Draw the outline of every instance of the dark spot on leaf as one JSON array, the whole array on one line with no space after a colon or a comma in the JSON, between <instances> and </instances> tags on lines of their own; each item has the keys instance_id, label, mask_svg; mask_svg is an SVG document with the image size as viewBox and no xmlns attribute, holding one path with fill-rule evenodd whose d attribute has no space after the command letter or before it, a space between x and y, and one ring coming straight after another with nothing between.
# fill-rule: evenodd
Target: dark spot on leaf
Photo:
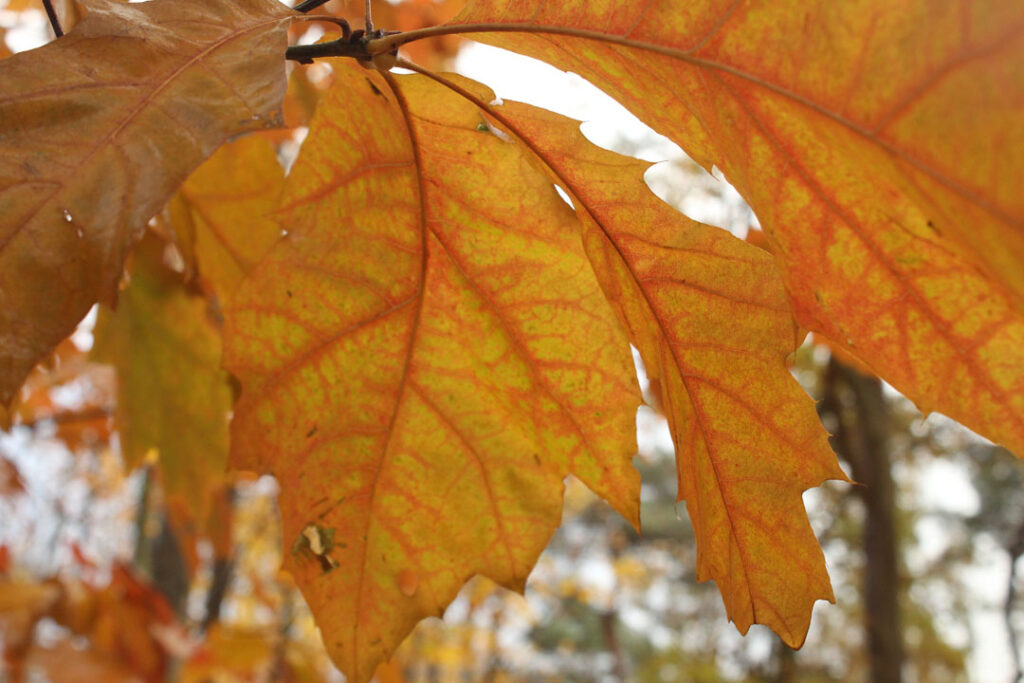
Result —
<instances>
[{"instance_id":1,"label":"dark spot on leaf","mask_svg":"<svg viewBox=\"0 0 1024 683\"><path fill-rule=\"evenodd\" d=\"M533 457L537 465L541 465L541 460L538 454L534 453L536 454L533 454Z\"/></svg>"},{"instance_id":2,"label":"dark spot on leaf","mask_svg":"<svg viewBox=\"0 0 1024 683\"><path fill-rule=\"evenodd\" d=\"M309 438L316 434L318 427L317 425L313 425L313 427L306 433L306 437Z\"/></svg>"},{"instance_id":3,"label":"dark spot on leaf","mask_svg":"<svg viewBox=\"0 0 1024 683\"><path fill-rule=\"evenodd\" d=\"M368 78L366 80L372 91L376 95L380 96L384 96L383 92Z\"/></svg>"},{"instance_id":4,"label":"dark spot on leaf","mask_svg":"<svg viewBox=\"0 0 1024 683\"><path fill-rule=\"evenodd\" d=\"M286 293L289 298L292 298L293 296L293 292L290 290L286 290Z\"/></svg>"},{"instance_id":5,"label":"dark spot on leaf","mask_svg":"<svg viewBox=\"0 0 1024 683\"><path fill-rule=\"evenodd\" d=\"M321 565L322 571L325 574L337 568L338 564L334 559L326 555L316 555Z\"/></svg>"}]
</instances>

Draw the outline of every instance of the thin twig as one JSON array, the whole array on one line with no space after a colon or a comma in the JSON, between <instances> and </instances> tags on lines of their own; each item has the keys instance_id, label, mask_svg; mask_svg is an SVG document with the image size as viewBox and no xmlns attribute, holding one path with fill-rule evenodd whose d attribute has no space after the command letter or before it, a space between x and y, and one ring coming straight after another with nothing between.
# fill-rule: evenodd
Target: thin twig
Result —
<instances>
[{"instance_id":1,"label":"thin twig","mask_svg":"<svg viewBox=\"0 0 1024 683\"><path fill-rule=\"evenodd\" d=\"M373 36L374 28L372 18L371 0L365 0L365 35L369 36Z\"/></svg>"},{"instance_id":2,"label":"thin twig","mask_svg":"<svg viewBox=\"0 0 1024 683\"><path fill-rule=\"evenodd\" d=\"M59 19L53 6L51 0L43 0L43 4L51 26L56 37L59 38L64 35Z\"/></svg>"},{"instance_id":3,"label":"thin twig","mask_svg":"<svg viewBox=\"0 0 1024 683\"><path fill-rule=\"evenodd\" d=\"M317 8L329 1L327 0L305 0L292 8L296 11L305 13Z\"/></svg>"},{"instance_id":4,"label":"thin twig","mask_svg":"<svg viewBox=\"0 0 1024 683\"><path fill-rule=\"evenodd\" d=\"M348 24L344 19L323 17L324 21L332 21L341 26L343 34L340 38L332 41L307 45L297 45L288 47L285 54L286 58L307 64L312 63L316 58L337 57L348 57L357 59L362 63L370 64L372 57L368 51L368 46L374 41L398 32L376 31L368 38L363 29L351 30ZM317 17L304 17L308 19L321 19ZM392 53L398 53L396 48Z\"/></svg>"}]
</instances>

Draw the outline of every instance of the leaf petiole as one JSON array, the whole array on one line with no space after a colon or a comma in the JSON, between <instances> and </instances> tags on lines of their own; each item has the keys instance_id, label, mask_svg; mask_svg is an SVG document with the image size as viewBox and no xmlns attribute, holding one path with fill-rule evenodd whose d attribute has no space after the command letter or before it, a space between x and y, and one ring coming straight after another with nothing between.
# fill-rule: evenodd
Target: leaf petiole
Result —
<instances>
[{"instance_id":1,"label":"leaf petiole","mask_svg":"<svg viewBox=\"0 0 1024 683\"><path fill-rule=\"evenodd\" d=\"M316 58L337 57L350 57L367 64L373 61L374 56L388 53L397 54L397 47L389 51L378 50L372 53L368 49L370 45L388 36L395 35L400 32L376 30L369 34L362 29L352 31L348 22L342 18L314 16L316 17L301 17L300 19L329 21L340 26L342 30L342 36L336 40L308 45L295 45L287 48L285 54L286 59L297 61L304 64L311 64Z\"/></svg>"},{"instance_id":2,"label":"leaf petiole","mask_svg":"<svg viewBox=\"0 0 1024 683\"><path fill-rule=\"evenodd\" d=\"M311 11L325 4L329 0L305 0L292 8L296 11L304 13Z\"/></svg>"},{"instance_id":3,"label":"leaf petiole","mask_svg":"<svg viewBox=\"0 0 1024 683\"><path fill-rule=\"evenodd\" d=\"M64 35L60 22L52 3L52 0L43 0L43 3L48 19L56 37L59 38Z\"/></svg>"}]
</instances>

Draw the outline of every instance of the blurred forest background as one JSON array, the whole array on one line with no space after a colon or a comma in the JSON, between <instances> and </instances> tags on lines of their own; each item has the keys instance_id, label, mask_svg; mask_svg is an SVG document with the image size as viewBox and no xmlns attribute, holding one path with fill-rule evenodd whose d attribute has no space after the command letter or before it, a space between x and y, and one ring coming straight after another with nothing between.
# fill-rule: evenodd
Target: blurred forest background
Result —
<instances>
[{"instance_id":1,"label":"blurred forest background","mask_svg":"<svg viewBox=\"0 0 1024 683\"><path fill-rule=\"evenodd\" d=\"M638 420L640 448L635 461L643 476L642 537L574 479L568 482L563 524L529 580L525 599L478 578L467 587L441 620L426 620L377 674L377 681L898 681L1021 680L1020 630L1024 611L1017 606L1016 562L1024 552L1024 488L1017 458L938 416L925 420L906 399L810 339L794 358L793 372L815 400L845 469L859 485L832 484L805 494L805 502L827 558L838 604L818 604L806 646L796 653L760 626L742 638L728 622L716 587L695 582L695 545L683 503L676 504L676 475L669 437L650 386ZM103 314L90 314L77 333L33 374L14 407L0 419L0 644L3 650L1 681L342 681L325 655L307 607L288 576L278 571L282 548L274 479L241 472L218 480L209 500L199 507L164 493L166 455L151 449L141 466L127 469L119 433L116 369L103 363ZM648 181L659 195L688 214L758 243L756 220L731 189L639 125L617 126L623 114L575 80L559 91L595 103L567 113L593 120L595 141L622 153L669 161L651 169ZM539 80L492 51L449 38L415 45L409 58L435 69L456 67L498 88L513 73L538 91L534 103L549 106ZM328 64L292 70L286 110L288 130L268 133L285 165L293 158L317 99L332 80ZM47 24L38 0L8 0L0 13L0 58L46 41ZM403 30L444 22L458 9L458 1L411 0L375 6L377 25ZM360 20L362 3L333 0L322 11ZM82 11L72 0L59 0L58 10L69 28ZM321 27L295 26L293 40L310 43L322 35ZM174 210L152 224L157 235ZM181 263L168 244L167 265Z\"/></svg>"}]
</instances>

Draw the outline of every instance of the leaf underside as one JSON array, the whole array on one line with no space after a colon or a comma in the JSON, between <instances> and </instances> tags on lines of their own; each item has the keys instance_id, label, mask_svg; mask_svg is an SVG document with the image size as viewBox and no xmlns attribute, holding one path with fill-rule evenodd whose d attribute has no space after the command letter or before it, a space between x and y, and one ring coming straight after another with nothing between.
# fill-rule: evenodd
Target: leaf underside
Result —
<instances>
[{"instance_id":1,"label":"leaf underside","mask_svg":"<svg viewBox=\"0 0 1024 683\"><path fill-rule=\"evenodd\" d=\"M752 207L770 238L799 322L857 356L926 411L937 410L1024 454L1024 190L1024 105L1020 98L1024 53L1024 5L993 0L940 4L927 2L835 4L826 0L805 3L653 0L642 2L549 3L544 0L471 0L452 25L486 22L521 26L535 32L494 33L472 36L583 75L624 104L642 120L677 143L707 168L716 163Z\"/></svg>"},{"instance_id":2,"label":"leaf underside","mask_svg":"<svg viewBox=\"0 0 1024 683\"><path fill-rule=\"evenodd\" d=\"M232 427L233 465L270 470L280 481L286 547L295 548L284 565L296 575L336 662L355 680L366 680L420 618L441 613L469 577L480 573L519 591L560 520L563 477L573 472L635 525L638 521L639 478L630 461L635 451L635 411L640 401L629 348L586 260L573 214L525 148L477 128L485 121L476 107L418 78L385 79L349 64L336 63L336 85L325 95L285 190L281 224L288 234L242 285L226 313L226 363L244 385ZM330 561L315 559L299 537L312 523L335 539Z\"/></svg>"},{"instance_id":3,"label":"leaf underside","mask_svg":"<svg viewBox=\"0 0 1024 683\"><path fill-rule=\"evenodd\" d=\"M242 284L226 313L226 362L244 386L232 426L233 465L270 471L281 480L287 567L296 574L336 662L357 681L368 678L421 617L442 612L466 579L479 572L518 590L559 520L562 477L572 472L635 523L638 481L628 459L634 451L636 391L622 323L664 391L680 462L680 489L698 529L700 577L719 582L731 617L744 632L754 620L770 625L795 646L803 641L814 601L833 598L823 559L803 511L800 493L827 478L842 478L809 398L789 375L784 360L800 341L771 256L719 230L691 222L653 197L643 182L644 165L588 145L574 122L522 105L488 107L492 92L457 77L462 96L422 77L381 77L338 63L335 84L322 101L282 198L281 224L288 234ZM311 528L330 536L335 544L317 559L302 539ZM572 195L584 228L556 193L553 179Z\"/></svg>"},{"instance_id":4,"label":"leaf underside","mask_svg":"<svg viewBox=\"0 0 1024 683\"><path fill-rule=\"evenodd\" d=\"M25 51L0 62L0 210L0 403L8 404L28 372L68 334L96 301L114 302L125 253L191 170L231 136L276 124L285 84L281 54L285 48L285 21L292 11L272 0L160 0L139 4L88 0L89 14L69 35L36 50Z\"/></svg>"},{"instance_id":5,"label":"leaf underside","mask_svg":"<svg viewBox=\"0 0 1024 683\"><path fill-rule=\"evenodd\" d=\"M815 600L834 600L822 553L805 514L801 493L827 479L843 479L811 400L789 372L785 361L803 338L794 325L777 269L767 253L716 228L692 222L650 194L643 180L646 164L599 149L585 140L577 122L526 105L511 103L493 110L514 126L514 132L533 143L573 196L583 225L585 247L605 292L616 307L642 357L648 377L660 385L662 402L676 448L679 498L686 500L698 545L698 580L714 579L722 593L729 616L744 634L753 622L769 626L794 648L803 644Z\"/></svg>"}]
</instances>

